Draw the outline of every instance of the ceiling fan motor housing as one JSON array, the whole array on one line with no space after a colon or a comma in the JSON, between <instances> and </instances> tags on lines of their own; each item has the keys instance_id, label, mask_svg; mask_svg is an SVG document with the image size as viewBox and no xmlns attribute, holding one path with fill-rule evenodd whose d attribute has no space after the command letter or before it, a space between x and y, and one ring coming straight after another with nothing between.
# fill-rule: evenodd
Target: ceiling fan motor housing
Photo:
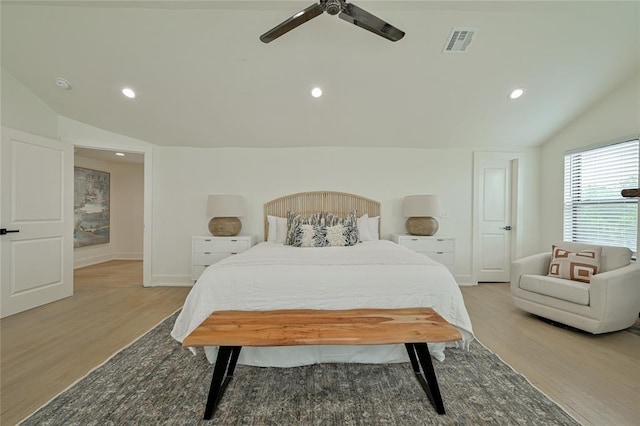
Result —
<instances>
[{"instance_id":1,"label":"ceiling fan motor housing","mask_svg":"<svg viewBox=\"0 0 640 426\"><path fill-rule=\"evenodd\" d=\"M325 7L325 11L329 14L331 15L335 15L341 12L342 8L342 5L340 0L327 0Z\"/></svg>"}]
</instances>

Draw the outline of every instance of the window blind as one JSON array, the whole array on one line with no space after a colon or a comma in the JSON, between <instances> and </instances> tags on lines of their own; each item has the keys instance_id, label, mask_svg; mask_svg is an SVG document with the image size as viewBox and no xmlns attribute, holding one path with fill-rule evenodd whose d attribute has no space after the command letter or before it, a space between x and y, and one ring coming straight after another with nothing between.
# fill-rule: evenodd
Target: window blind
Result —
<instances>
[{"instance_id":1,"label":"window blind","mask_svg":"<svg viewBox=\"0 0 640 426\"><path fill-rule=\"evenodd\" d=\"M564 198L564 241L629 247L635 254L637 250L638 214L638 198L626 198L621 196L621 189L638 188L639 161L639 140L635 139L590 150L565 155Z\"/></svg>"}]
</instances>

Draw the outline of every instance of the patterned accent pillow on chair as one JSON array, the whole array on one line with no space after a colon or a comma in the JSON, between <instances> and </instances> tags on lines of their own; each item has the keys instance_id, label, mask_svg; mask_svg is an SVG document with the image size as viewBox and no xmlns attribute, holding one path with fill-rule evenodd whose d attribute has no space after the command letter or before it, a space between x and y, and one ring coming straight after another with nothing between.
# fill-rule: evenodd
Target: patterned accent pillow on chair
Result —
<instances>
[{"instance_id":1,"label":"patterned accent pillow on chair","mask_svg":"<svg viewBox=\"0 0 640 426\"><path fill-rule=\"evenodd\" d=\"M598 273L600 269L601 247L592 247L576 252L571 252L555 245L552 248L552 257L548 275L553 277L562 278L585 283L590 283L592 276Z\"/></svg>"}]
</instances>

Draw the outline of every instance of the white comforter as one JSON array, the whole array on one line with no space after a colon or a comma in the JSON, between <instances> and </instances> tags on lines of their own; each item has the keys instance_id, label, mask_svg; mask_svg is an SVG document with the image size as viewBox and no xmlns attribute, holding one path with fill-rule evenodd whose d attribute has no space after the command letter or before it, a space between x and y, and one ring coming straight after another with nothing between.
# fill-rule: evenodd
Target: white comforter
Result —
<instances>
[{"instance_id":1,"label":"white comforter","mask_svg":"<svg viewBox=\"0 0 640 426\"><path fill-rule=\"evenodd\" d=\"M388 241L381 240L362 243L349 247L301 248L272 243L261 243L242 253L225 259L207 268L193 287L175 324L171 336L180 342L214 311L221 310L322 309L431 307L460 330L464 340L457 345L466 348L473 337L472 326L458 285L447 268L425 256ZM324 362L355 362L370 363L407 362L408 358L403 345L379 345L375 346L314 346L243 348L238 362L247 365L288 367ZM435 358L444 360L444 344L430 344L429 348ZM218 348L206 348L208 359L213 362Z\"/></svg>"}]
</instances>

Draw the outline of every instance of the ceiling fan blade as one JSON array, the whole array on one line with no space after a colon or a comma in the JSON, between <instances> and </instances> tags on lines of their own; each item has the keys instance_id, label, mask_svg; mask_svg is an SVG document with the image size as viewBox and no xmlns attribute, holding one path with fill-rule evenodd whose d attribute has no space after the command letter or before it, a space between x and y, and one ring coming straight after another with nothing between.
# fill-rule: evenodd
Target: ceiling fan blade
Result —
<instances>
[{"instance_id":1,"label":"ceiling fan blade","mask_svg":"<svg viewBox=\"0 0 640 426\"><path fill-rule=\"evenodd\" d=\"M353 4L351 3L345 5L345 7L339 15L340 18L344 20L394 42L399 40L404 37L405 33L397 28Z\"/></svg>"},{"instance_id":2,"label":"ceiling fan blade","mask_svg":"<svg viewBox=\"0 0 640 426\"><path fill-rule=\"evenodd\" d=\"M268 43L308 21L322 14L324 10L320 4L314 4L295 14L291 17L267 32L260 36L260 40L265 43Z\"/></svg>"}]
</instances>

